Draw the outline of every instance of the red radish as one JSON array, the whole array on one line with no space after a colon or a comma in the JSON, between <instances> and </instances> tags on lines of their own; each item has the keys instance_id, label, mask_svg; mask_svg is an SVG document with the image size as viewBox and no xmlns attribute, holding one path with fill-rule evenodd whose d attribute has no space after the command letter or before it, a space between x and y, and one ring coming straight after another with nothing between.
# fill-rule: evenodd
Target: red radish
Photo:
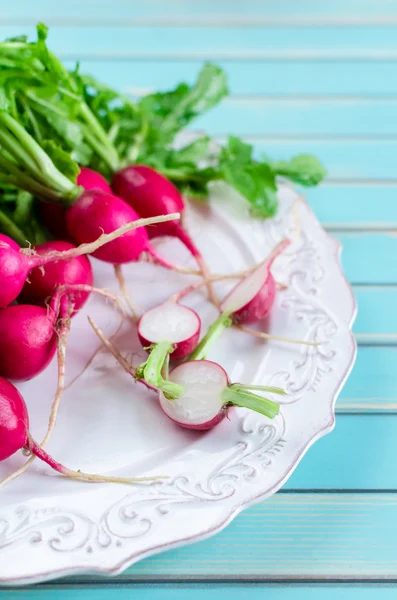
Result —
<instances>
[{"instance_id":1,"label":"red radish","mask_svg":"<svg viewBox=\"0 0 397 600\"><path fill-rule=\"evenodd\" d=\"M149 384L153 387L163 391L168 397L177 397L182 391L175 384L171 384L164 375L164 371L168 371L168 364L169 358L181 359L189 355L195 347L199 339L201 324L200 318L195 311L172 300L168 301L146 312L138 322L138 335L144 348L149 350L149 357L143 364L136 368L136 378Z\"/></svg>"},{"instance_id":2,"label":"red radish","mask_svg":"<svg viewBox=\"0 0 397 600\"><path fill-rule=\"evenodd\" d=\"M116 193L128 203L142 217L146 217L177 212L183 214L185 207L182 196L174 184L152 168L144 165L133 165L118 171L113 177L112 186ZM149 237L170 236L178 238L188 249L198 264L205 278L208 279L208 270L201 253L181 224L175 220L155 226L148 231Z\"/></svg>"},{"instance_id":3,"label":"red radish","mask_svg":"<svg viewBox=\"0 0 397 600\"><path fill-rule=\"evenodd\" d=\"M224 299L220 306L221 314L209 327L205 335L190 355L190 360L200 360L206 358L209 350L226 328L234 324L238 326L242 323L255 323L265 318L269 313L274 303L277 285L270 271L271 266L276 258L290 244L290 240L284 240L278 244L269 257L241 280ZM317 346L318 342L311 342L304 340L297 340L272 335L241 327L242 331L258 337L283 341L289 343Z\"/></svg>"},{"instance_id":4,"label":"red radish","mask_svg":"<svg viewBox=\"0 0 397 600\"><path fill-rule=\"evenodd\" d=\"M138 335L141 343L144 348L163 342L167 344L172 352L172 359L182 359L188 356L192 352L199 340L201 325L201 320L197 313L192 309L171 300L170 300L149 310L143 314L138 323Z\"/></svg>"},{"instance_id":5,"label":"red radish","mask_svg":"<svg viewBox=\"0 0 397 600\"><path fill-rule=\"evenodd\" d=\"M52 251L45 255L37 255L29 249L16 251L15 246L6 241L0 241L0 308L7 306L17 298L21 291L30 270L54 261L69 260L81 255L93 253L102 246L113 243L117 238L134 232L134 230L159 221L177 218L177 215L169 215L148 219L135 220L135 218L125 223L119 229L111 228L110 234L103 234L96 238L94 242L83 244L77 248L61 252ZM134 237L128 239L127 244L135 255L136 253ZM145 230L142 229L144 238L146 236ZM87 229L92 224L87 224ZM133 210L126 206L128 210Z\"/></svg>"},{"instance_id":6,"label":"red radish","mask_svg":"<svg viewBox=\"0 0 397 600\"><path fill-rule=\"evenodd\" d=\"M71 239L66 227L66 209L64 205L41 201L39 204L39 212L41 220L49 232L57 239L66 240Z\"/></svg>"},{"instance_id":7,"label":"red radish","mask_svg":"<svg viewBox=\"0 0 397 600\"><path fill-rule=\"evenodd\" d=\"M54 470L63 475L72 479L96 482L135 483L159 479L155 477L151 478L128 478L108 477L84 473L80 471L74 471L64 466L56 461L41 448L33 439L29 431L29 420L27 408L24 400L16 388L8 381L0 376L0 461L5 460L14 454L19 450L25 450L30 452L50 466Z\"/></svg>"},{"instance_id":8,"label":"red radish","mask_svg":"<svg viewBox=\"0 0 397 600\"><path fill-rule=\"evenodd\" d=\"M90 242L96 239L102 232L111 233L126 224L138 220L140 216L125 202L116 196L100 191L93 190L84 192L68 210L66 216L67 228L72 238L79 244ZM145 252L152 256L155 262L167 268L173 269L174 265L162 258L150 244L148 235L145 229L141 227L130 231L92 253L98 259L115 264L119 264L137 261Z\"/></svg>"},{"instance_id":9,"label":"red radish","mask_svg":"<svg viewBox=\"0 0 397 600\"><path fill-rule=\"evenodd\" d=\"M169 382L182 387L183 391L176 399L168 399L163 393L159 391L159 401L162 409L168 417L182 427L197 430L210 430L223 420L231 407L236 406L244 407L260 413L270 418L274 418L279 413L279 405L272 401L250 392L251 387L238 384L230 384L227 373L219 364L206 360L201 360L184 363L178 366L170 373ZM254 387L274 393L284 394L284 391L278 388L268 388Z\"/></svg>"},{"instance_id":10,"label":"red radish","mask_svg":"<svg viewBox=\"0 0 397 600\"><path fill-rule=\"evenodd\" d=\"M222 313L227 313L231 318L234 323L255 323L265 318L269 313L274 303L277 287L273 276L270 270L274 260L290 245L290 240L284 240L278 244L269 257L254 270L239 282L224 299L221 304L220 309Z\"/></svg>"},{"instance_id":11,"label":"red radish","mask_svg":"<svg viewBox=\"0 0 397 600\"><path fill-rule=\"evenodd\" d=\"M5 245L15 250L19 251L20 246L11 238L4 234L0 233L0 246Z\"/></svg>"},{"instance_id":12,"label":"red radish","mask_svg":"<svg viewBox=\"0 0 397 600\"><path fill-rule=\"evenodd\" d=\"M40 215L42 220L48 231L54 235L57 239L66 240L70 238L66 225L66 209L63 205L44 202L40 202ZM108 193L112 194L112 190L110 186L102 175L88 168L82 167L77 178L77 184L86 190L96 189Z\"/></svg>"},{"instance_id":13,"label":"red radish","mask_svg":"<svg viewBox=\"0 0 397 600\"><path fill-rule=\"evenodd\" d=\"M85 167L81 167L80 172L77 178L77 185L81 186L86 190L94 190L92 189L100 190L107 193L112 194L112 189L109 184L103 176L99 173L90 169Z\"/></svg>"},{"instance_id":14,"label":"red radish","mask_svg":"<svg viewBox=\"0 0 397 600\"><path fill-rule=\"evenodd\" d=\"M60 260L52 262L44 266L36 267L30 271L28 278L25 282L19 300L25 303L30 304L44 305L50 296L51 297L57 287L61 285L82 284L92 286L93 280L92 268L89 260L87 256L81 255L66 261ZM37 246L35 250L39 256L48 254L51 251L62 252L77 248L72 244L65 241L50 241ZM87 300L89 293L85 292L75 292L64 297L61 301L67 303L72 302L74 312L77 312Z\"/></svg>"},{"instance_id":15,"label":"red radish","mask_svg":"<svg viewBox=\"0 0 397 600\"><path fill-rule=\"evenodd\" d=\"M55 327L59 312L59 295L54 295L49 308L21 304L7 307L0 311L0 376L15 380L27 380L40 373L50 362L55 354L57 335Z\"/></svg>"}]
</instances>

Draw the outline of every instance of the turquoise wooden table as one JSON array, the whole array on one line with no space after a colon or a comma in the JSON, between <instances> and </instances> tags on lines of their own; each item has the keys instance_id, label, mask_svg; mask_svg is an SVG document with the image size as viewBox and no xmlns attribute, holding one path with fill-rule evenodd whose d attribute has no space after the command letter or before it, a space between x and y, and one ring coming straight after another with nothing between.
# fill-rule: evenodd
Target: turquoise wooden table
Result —
<instances>
[{"instance_id":1,"label":"turquoise wooden table","mask_svg":"<svg viewBox=\"0 0 397 600\"><path fill-rule=\"evenodd\" d=\"M397 568L397 258L397 0L181 0L1 0L0 37L32 32L38 19L51 26L50 43L69 66L79 58L82 69L127 92L138 94L154 88L167 88L181 80L192 80L206 58L223 65L230 78L232 97L203 119L200 124L221 140L230 131L238 133L277 159L301 152L315 153L325 164L330 175L321 187L308 192L307 198L325 228L343 242L343 264L358 299L359 312L355 327L359 347L356 365L338 401L336 430L317 443L309 452L282 491L268 501L245 512L216 538L145 560L114 580L81 577L22 590L0 591L0 597L28 600L68 600L72 598L163 600L214 598L223 592L231 600L243 598L313 599L320 596L325 600L339 593L342 599L396 598Z\"/></svg>"}]
</instances>

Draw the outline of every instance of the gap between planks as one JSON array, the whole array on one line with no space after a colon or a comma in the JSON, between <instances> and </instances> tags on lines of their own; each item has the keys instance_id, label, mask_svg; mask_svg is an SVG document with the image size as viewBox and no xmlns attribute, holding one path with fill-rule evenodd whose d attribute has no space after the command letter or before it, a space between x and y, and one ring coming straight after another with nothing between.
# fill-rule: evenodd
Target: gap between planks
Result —
<instances>
[{"instance_id":1,"label":"gap between planks","mask_svg":"<svg viewBox=\"0 0 397 600\"><path fill-rule=\"evenodd\" d=\"M280 17L263 17L259 16L249 17L243 14L231 14L226 17L217 15L205 17L196 16L188 17L161 17L107 18L97 18L93 16L88 18L74 17L46 17L46 24L50 26L97 27L118 27L122 28L151 26L156 27L195 27L199 26L212 27L245 27L249 28L266 27L330 27L366 27L370 26L393 27L397 24L397 16L384 14L367 16L346 16L324 17L302 16L290 17L286 16ZM15 18L0 17L0 25L17 26L35 26L40 15L36 17Z\"/></svg>"}]
</instances>

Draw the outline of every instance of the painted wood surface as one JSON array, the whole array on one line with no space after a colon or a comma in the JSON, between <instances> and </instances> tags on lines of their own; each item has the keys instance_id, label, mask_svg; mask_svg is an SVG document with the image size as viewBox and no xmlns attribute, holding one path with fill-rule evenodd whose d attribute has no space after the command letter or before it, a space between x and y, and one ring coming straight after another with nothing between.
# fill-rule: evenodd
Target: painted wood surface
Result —
<instances>
[{"instance_id":1,"label":"painted wood surface","mask_svg":"<svg viewBox=\"0 0 397 600\"><path fill-rule=\"evenodd\" d=\"M396 545L397 501L397 311L397 0L336 0L332 3L315 0L245 0L148 0L140 3L127 0L17 0L3 3L0 12L0 36L33 32L37 19L54 26L49 39L68 65L81 58L81 69L126 92L137 95L156 89L167 89L182 80L193 81L204 60L215 60L227 71L232 97L197 123L223 141L228 132L238 133L253 144L257 152L283 159L304 151L316 154L329 169L326 183L304 194L323 225L343 244L342 263L357 296L359 311L354 330L358 340L358 359L337 403L337 423L335 431L312 447L280 494L244 513L216 538L143 561L115 581L86 578L24 590L0 591L4 598L50 600L80 596L89 599L138 597L143 600L214 597L224 592L232 600L243 598L307 599L335 597L360 599L396 597L394 587L350 586L335 584L327 586L253 585L242 581L285 579L335 581L339 579L365 579L397 581ZM201 579L218 584L151 585L152 580L178 580ZM228 578L239 582L228 586Z\"/></svg>"},{"instance_id":2,"label":"painted wood surface","mask_svg":"<svg viewBox=\"0 0 397 600\"><path fill-rule=\"evenodd\" d=\"M101 586L95 585L87 589L80 586L63 586L59 588L49 587L37 587L30 590L17 590L0 592L0 597L12 600L24 600L28 598L35 600L74 600L76 596L85 600L108 600L109 596L113 600L129 600L137 598L141 600L185 600L188 596L189 600L201 600L204 596L210 600L218 599L220 594L227 594L228 600L245 600L248 593L251 600L261 600L265 597L270 600L317 600L319 593L323 600L333 600L338 592L345 600L372 600L375 593L378 600L395 600L395 590L389 586L366 586L360 585L352 587L347 585L328 586L324 585L315 586L264 584L232 584L226 585L212 584L152 584L145 586L139 584L121 585L107 583Z\"/></svg>"}]
</instances>

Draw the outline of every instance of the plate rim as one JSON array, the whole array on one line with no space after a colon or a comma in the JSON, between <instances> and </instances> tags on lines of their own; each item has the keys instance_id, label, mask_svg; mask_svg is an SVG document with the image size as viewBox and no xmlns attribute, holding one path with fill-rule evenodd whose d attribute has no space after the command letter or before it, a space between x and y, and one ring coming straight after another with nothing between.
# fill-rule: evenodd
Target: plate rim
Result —
<instances>
[{"instance_id":1,"label":"plate rim","mask_svg":"<svg viewBox=\"0 0 397 600\"><path fill-rule=\"evenodd\" d=\"M98 565L87 570L87 565L77 564L41 572L23 577L11 576L0 576L0 586L26 585L43 582L64 577L83 575L98 575L110 577L118 575L137 562L166 550L173 549L212 537L221 531L244 510L255 504L265 500L278 491L296 468L310 447L318 440L332 431L335 424L335 407L337 398L353 367L357 353L357 343L352 330L357 313L357 301L351 285L346 276L341 263L342 243L324 229L304 197L300 194L289 184L283 184L284 187L293 191L319 226L324 236L330 241L332 248L332 255L346 289L349 293L351 302L351 312L349 320L346 325L351 344L351 354L345 358L347 365L345 371L341 377L337 388L330 399L330 419L322 428L316 431L300 450L288 468L274 484L271 488L242 499L214 523L200 532L155 545L143 551L135 550L111 566L104 566Z\"/></svg>"}]
</instances>

